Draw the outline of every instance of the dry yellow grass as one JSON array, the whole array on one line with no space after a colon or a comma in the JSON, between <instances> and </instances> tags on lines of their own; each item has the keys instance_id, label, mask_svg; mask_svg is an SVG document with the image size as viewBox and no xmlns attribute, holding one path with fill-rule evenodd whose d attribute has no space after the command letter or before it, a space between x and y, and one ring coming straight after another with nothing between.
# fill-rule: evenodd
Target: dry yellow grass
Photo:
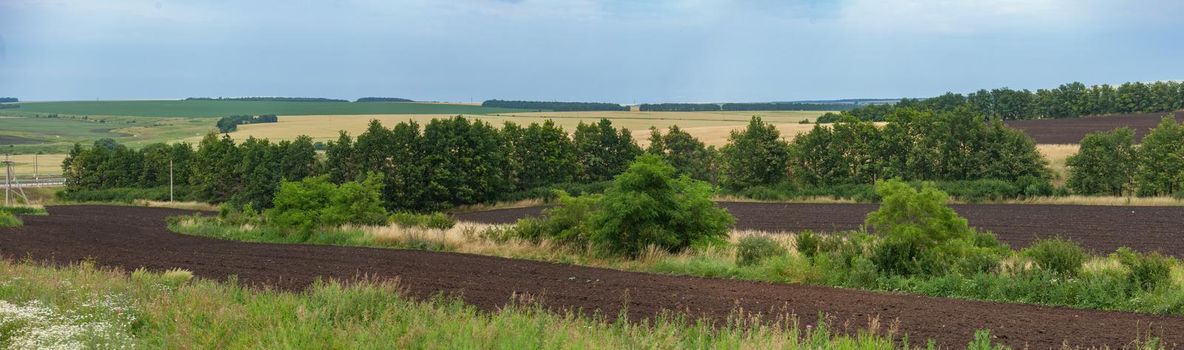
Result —
<instances>
[{"instance_id":1,"label":"dry yellow grass","mask_svg":"<svg viewBox=\"0 0 1184 350\"><path fill-rule=\"evenodd\" d=\"M42 178L57 177L61 176L61 165L67 154L44 154L38 155L24 154L22 155L10 155L8 158L14 162L14 172L18 179L31 179L36 175ZM0 173L0 180L2 180L2 173Z\"/></svg>"},{"instance_id":2,"label":"dry yellow grass","mask_svg":"<svg viewBox=\"0 0 1184 350\"><path fill-rule=\"evenodd\" d=\"M580 122L593 123L605 118L612 119L614 126L628 128L643 146L647 143L650 127L666 128L677 125L710 145L724 145L729 132L744 126L753 115L757 115L778 126L788 138L804 130L809 130L812 124L798 124L800 120L816 118L824 112L781 111L769 112L754 111L750 112L551 112L487 115L467 115L466 117L482 120L499 127L508 121L523 125L551 120L571 133ZM281 116L278 123L243 125L230 135L239 141L251 137L279 140L292 139L300 135L307 135L316 140L325 141L335 139L339 131L343 130L355 136L363 132L371 120L378 120L389 127L400 122L411 120L424 124L435 118L446 118L452 115L361 115ZM187 141L196 142L201 137L194 137Z\"/></svg>"},{"instance_id":3,"label":"dry yellow grass","mask_svg":"<svg viewBox=\"0 0 1184 350\"><path fill-rule=\"evenodd\" d=\"M1049 168L1053 171L1055 176L1054 181L1054 185L1063 186L1068 176L1068 170L1066 165L1066 161L1068 157L1078 152L1079 145L1073 144L1038 144L1037 149L1045 159L1049 161Z\"/></svg>"}]
</instances>

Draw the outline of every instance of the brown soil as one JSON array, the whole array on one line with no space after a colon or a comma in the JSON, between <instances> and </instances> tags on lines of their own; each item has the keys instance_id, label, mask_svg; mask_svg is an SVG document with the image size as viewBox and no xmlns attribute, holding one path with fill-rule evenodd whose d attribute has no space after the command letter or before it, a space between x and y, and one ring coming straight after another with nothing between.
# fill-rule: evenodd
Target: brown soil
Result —
<instances>
[{"instance_id":1,"label":"brown soil","mask_svg":"<svg viewBox=\"0 0 1184 350\"><path fill-rule=\"evenodd\" d=\"M961 300L878 293L821 287L670 276L460 254L349 247L245 243L174 234L165 229L164 218L188 212L173 209L130 207L72 206L49 208L50 216L28 216L23 227L0 229L0 254L11 259L28 258L62 264L90 258L99 265L133 269L141 267L152 269L185 268L205 278L222 279L235 274L243 284L264 284L287 289L301 289L319 278L352 279L359 276L374 278L398 278L412 296L426 297L442 293L458 296L482 309L492 311L506 304L513 293L528 294L552 309L593 311L612 316L627 306L627 315L634 319L648 318L666 309L719 319L740 307L749 312L777 311L791 312L810 322L821 312L831 316L835 325L849 324L851 330L866 325L870 316L886 325L898 319L901 331L909 334L915 345L919 339L931 338L951 348L966 345L976 329L990 329L997 341L1018 347L1059 348L1064 340L1073 345L1119 347L1135 339L1139 331L1161 337L1170 349L1184 342L1184 318Z\"/></svg>"},{"instance_id":2,"label":"brown soil","mask_svg":"<svg viewBox=\"0 0 1184 350\"><path fill-rule=\"evenodd\" d=\"M1087 133L1099 131L1107 131L1124 126L1131 127L1136 132L1135 141L1139 142L1145 135L1161 121L1162 117L1173 113L1166 112L1162 113L1143 113L1086 117L1078 118L1027 120L1016 120L1006 121L1007 125L1020 130L1032 137L1039 144L1077 144ZM1184 111L1174 112L1175 117L1178 122L1184 122Z\"/></svg>"},{"instance_id":3,"label":"brown soil","mask_svg":"<svg viewBox=\"0 0 1184 350\"><path fill-rule=\"evenodd\" d=\"M1122 246L1141 251L1155 251L1184 258L1184 207L1056 205L990 204L952 205L961 216L967 217L969 225L993 232L1003 241L1015 248L1023 248L1039 238L1062 237L1075 241L1095 253L1109 253ZM862 225L867 214L878 207L874 204L806 204L726 202L719 204L731 212L737 219L736 228L743 229L795 232L805 230L829 232L857 229ZM542 209L536 207L455 214L458 220L491 223L510 223L522 216L537 216Z\"/></svg>"}]
</instances>

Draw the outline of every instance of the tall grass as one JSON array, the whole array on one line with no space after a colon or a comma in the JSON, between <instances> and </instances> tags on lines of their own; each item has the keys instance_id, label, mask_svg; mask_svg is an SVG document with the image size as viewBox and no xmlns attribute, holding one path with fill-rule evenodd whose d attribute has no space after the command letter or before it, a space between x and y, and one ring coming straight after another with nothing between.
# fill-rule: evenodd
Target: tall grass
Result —
<instances>
[{"instance_id":1,"label":"tall grass","mask_svg":"<svg viewBox=\"0 0 1184 350\"><path fill-rule=\"evenodd\" d=\"M740 313L727 322L718 324L666 314L647 321L631 323L621 318L610 323L605 317L571 312L551 313L521 297L494 312L483 312L458 300L441 297L419 302L402 296L398 282L362 281L344 285L333 281L316 284L300 293L244 288L231 280L225 283L193 278L189 272L177 270L160 273L138 270L128 275L117 270L101 269L89 264L55 268L0 260L0 348L162 348L277 349L300 348L368 349L407 348L489 348L510 349L558 348L600 349L639 348L818 349L885 349L907 344L893 343L895 328L883 329L873 319L865 329L849 336L833 334L824 322L811 328L801 327L792 315L765 320Z\"/></svg>"}]
</instances>

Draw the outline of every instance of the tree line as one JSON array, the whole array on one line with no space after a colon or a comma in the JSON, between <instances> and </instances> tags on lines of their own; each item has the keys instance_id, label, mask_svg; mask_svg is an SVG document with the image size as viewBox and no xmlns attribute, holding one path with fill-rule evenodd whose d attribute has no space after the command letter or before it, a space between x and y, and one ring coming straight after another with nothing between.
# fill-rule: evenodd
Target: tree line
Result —
<instances>
[{"instance_id":1,"label":"tree line","mask_svg":"<svg viewBox=\"0 0 1184 350\"><path fill-rule=\"evenodd\" d=\"M1079 82L1064 84L1052 89L1039 89L1035 91L1004 88L988 90L984 89L965 95L950 92L933 98L917 99L906 98L894 105L869 105L838 113L829 113L819 118L818 122L833 122L848 114L861 120L884 121L895 109L906 108L947 112L962 108L990 118L1006 120L1025 119L1069 118L1093 115L1124 113L1149 113L1175 111L1184 108L1184 82L1159 81L1150 83L1129 82L1116 86L1106 84L1087 86Z\"/></svg>"},{"instance_id":2,"label":"tree line","mask_svg":"<svg viewBox=\"0 0 1184 350\"><path fill-rule=\"evenodd\" d=\"M301 97L220 97L216 98L204 97L190 97L185 99L188 101L249 101L282 102L349 102L348 100L340 99Z\"/></svg>"},{"instance_id":3,"label":"tree line","mask_svg":"<svg viewBox=\"0 0 1184 350\"><path fill-rule=\"evenodd\" d=\"M1184 123L1177 123L1172 117L1165 117L1157 127L1153 128L1137 147L1134 143L1134 130L1125 127L1103 132L1088 133L1081 142L1079 152L1067 159L1069 174L1066 186L1075 193L1087 195L1105 194L1110 195L1135 194L1141 196L1152 196L1171 195L1184 198Z\"/></svg>"},{"instance_id":4,"label":"tree line","mask_svg":"<svg viewBox=\"0 0 1184 350\"><path fill-rule=\"evenodd\" d=\"M363 97L355 100L355 102L414 102L413 100L404 98L384 97Z\"/></svg>"},{"instance_id":5,"label":"tree line","mask_svg":"<svg viewBox=\"0 0 1184 350\"><path fill-rule=\"evenodd\" d=\"M820 111L824 110L829 111L838 111L851 109L855 107L853 104L835 103L813 103L791 102L757 102L755 103L675 103L643 104L639 106L639 110L644 111L680 111L684 112L699 111Z\"/></svg>"},{"instance_id":6,"label":"tree line","mask_svg":"<svg viewBox=\"0 0 1184 350\"><path fill-rule=\"evenodd\" d=\"M235 116L222 117L216 122L216 126L220 132L225 133L236 131L238 125L243 124L266 123L274 123L278 122L278 117L275 115L261 115L257 116L245 115L233 115Z\"/></svg>"},{"instance_id":7,"label":"tree line","mask_svg":"<svg viewBox=\"0 0 1184 350\"><path fill-rule=\"evenodd\" d=\"M487 100L482 103L481 107L490 107L558 111L628 111L630 107L612 103L584 102L566 102L544 101L529 101L499 100L496 99L492 100Z\"/></svg>"},{"instance_id":8,"label":"tree line","mask_svg":"<svg viewBox=\"0 0 1184 350\"><path fill-rule=\"evenodd\" d=\"M18 98L10 97L0 97L0 103L10 103L19 102L19 100Z\"/></svg>"}]
</instances>

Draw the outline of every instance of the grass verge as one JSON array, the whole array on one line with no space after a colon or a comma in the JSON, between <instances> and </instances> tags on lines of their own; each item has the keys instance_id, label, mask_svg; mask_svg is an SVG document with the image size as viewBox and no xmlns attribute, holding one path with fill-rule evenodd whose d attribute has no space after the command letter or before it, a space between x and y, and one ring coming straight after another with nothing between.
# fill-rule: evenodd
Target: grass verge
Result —
<instances>
[{"instance_id":1,"label":"grass verge","mask_svg":"<svg viewBox=\"0 0 1184 350\"><path fill-rule=\"evenodd\" d=\"M884 349L907 344L893 343L894 329L880 329L874 321L869 329L850 336L833 334L824 323L805 330L790 315L773 322L757 322L753 317L737 317L723 325L666 315L644 322L607 321L601 316L548 312L522 297L495 312L482 312L455 299L439 298L420 302L402 296L397 282L358 281L347 285L331 281L317 284L300 293L244 288L231 280L225 283L195 278L188 271L174 270L160 273L137 270L128 275L120 271L98 268L88 263L58 268L0 260L0 348L169 348L182 347L232 349L259 348L487 348L522 349L545 348L681 348Z\"/></svg>"}]
</instances>

